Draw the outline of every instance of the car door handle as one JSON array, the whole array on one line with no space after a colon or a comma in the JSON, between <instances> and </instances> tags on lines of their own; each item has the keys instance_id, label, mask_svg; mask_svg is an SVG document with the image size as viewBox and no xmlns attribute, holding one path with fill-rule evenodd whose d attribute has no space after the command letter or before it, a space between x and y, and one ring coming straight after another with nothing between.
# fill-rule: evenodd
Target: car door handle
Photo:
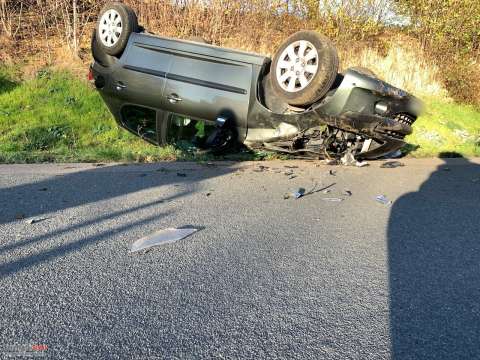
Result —
<instances>
[{"instance_id":1,"label":"car door handle","mask_svg":"<svg viewBox=\"0 0 480 360\"><path fill-rule=\"evenodd\" d=\"M173 94L168 95L167 98L170 103L174 104L183 100L183 99L178 96L178 95L173 93Z\"/></svg>"},{"instance_id":2,"label":"car door handle","mask_svg":"<svg viewBox=\"0 0 480 360\"><path fill-rule=\"evenodd\" d=\"M127 86L122 82L120 81L115 84L115 89L118 91L120 91L126 88Z\"/></svg>"}]
</instances>

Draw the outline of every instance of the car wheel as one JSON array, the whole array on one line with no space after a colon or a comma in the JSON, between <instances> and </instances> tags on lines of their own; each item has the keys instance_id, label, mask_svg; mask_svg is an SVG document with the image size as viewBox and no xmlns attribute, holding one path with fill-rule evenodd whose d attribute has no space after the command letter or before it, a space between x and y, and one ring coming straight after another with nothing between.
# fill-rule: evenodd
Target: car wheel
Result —
<instances>
[{"instance_id":1,"label":"car wheel","mask_svg":"<svg viewBox=\"0 0 480 360\"><path fill-rule=\"evenodd\" d=\"M300 31L289 37L280 47L277 51L274 57L270 74L274 93L291 105L302 106L310 105L325 96L328 91L331 87L337 75L339 63L337 51L331 41L325 37L313 31Z\"/></svg>"},{"instance_id":2,"label":"car wheel","mask_svg":"<svg viewBox=\"0 0 480 360\"><path fill-rule=\"evenodd\" d=\"M135 13L131 8L124 4L116 2L106 4L100 13L98 22L96 28L96 38L98 42L98 46L107 54L114 56L120 55L126 47L129 37L132 32L138 32L138 21Z\"/></svg>"}]
</instances>

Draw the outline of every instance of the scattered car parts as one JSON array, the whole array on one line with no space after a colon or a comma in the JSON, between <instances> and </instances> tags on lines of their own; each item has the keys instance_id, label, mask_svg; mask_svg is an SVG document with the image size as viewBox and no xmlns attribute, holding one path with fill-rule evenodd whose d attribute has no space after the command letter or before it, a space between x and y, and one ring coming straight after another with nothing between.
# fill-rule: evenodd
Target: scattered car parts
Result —
<instances>
[{"instance_id":1,"label":"scattered car parts","mask_svg":"<svg viewBox=\"0 0 480 360\"><path fill-rule=\"evenodd\" d=\"M273 59L261 55L223 48L202 42L175 39L152 35L139 26L134 11L124 4L115 2L106 5L101 12L92 40L93 63L91 67L92 80L119 125L152 144L163 145L169 143L180 145L187 143L197 148L210 150L216 153L235 150L240 143L250 148L273 151L308 158L340 159L349 153L354 160L374 159L396 151L404 145L404 137L412 132L412 125L421 111L422 103L413 96L382 81L370 69L352 68L338 74L338 56L331 41L313 31L302 31L292 35L281 45Z\"/></svg>"}]
</instances>

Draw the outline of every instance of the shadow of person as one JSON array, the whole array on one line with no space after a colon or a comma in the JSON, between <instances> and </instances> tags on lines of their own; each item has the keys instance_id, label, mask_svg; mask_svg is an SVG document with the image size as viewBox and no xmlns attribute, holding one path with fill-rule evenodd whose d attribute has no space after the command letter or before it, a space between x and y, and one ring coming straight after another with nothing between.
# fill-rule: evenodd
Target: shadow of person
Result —
<instances>
[{"instance_id":1,"label":"shadow of person","mask_svg":"<svg viewBox=\"0 0 480 360\"><path fill-rule=\"evenodd\" d=\"M463 158L455 159L443 159L444 163L437 168L421 186L418 191L402 196L392 207L388 228L388 255L390 298L390 330L392 346L392 359L480 359L480 181L480 167Z\"/></svg>"}]
</instances>

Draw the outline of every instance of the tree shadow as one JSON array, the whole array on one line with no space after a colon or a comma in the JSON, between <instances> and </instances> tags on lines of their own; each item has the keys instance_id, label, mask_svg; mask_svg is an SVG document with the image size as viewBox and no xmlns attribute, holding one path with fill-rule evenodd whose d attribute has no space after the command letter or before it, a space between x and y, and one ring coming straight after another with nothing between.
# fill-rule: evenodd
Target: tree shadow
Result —
<instances>
[{"instance_id":1,"label":"tree shadow","mask_svg":"<svg viewBox=\"0 0 480 360\"><path fill-rule=\"evenodd\" d=\"M37 235L24 239L0 243L0 253L7 261L0 264L0 277L4 277L72 252L78 251L87 246L109 238L113 232L126 231L131 228L145 225L170 213L162 212L150 217L136 217L135 221L91 235L21 258L9 258L8 252L31 247L56 237L64 236L70 232L89 228L104 221L110 221L128 214L138 214L142 210L159 207L161 203L170 202L195 192L199 187L199 183L210 178L224 175L232 171L229 166L217 166L213 169L199 165L185 164L180 167L178 165L164 166L157 164L148 165L112 166L72 172L60 176L54 175L44 180L18 185L0 188L0 226L19 220L15 218L20 214L30 218L48 217L50 213L63 211L72 208L104 201L113 201L114 198L150 189L174 185L174 190L172 194L151 199L142 197L138 205L105 213L95 218L53 230L45 234Z\"/></svg>"},{"instance_id":2,"label":"tree shadow","mask_svg":"<svg viewBox=\"0 0 480 360\"><path fill-rule=\"evenodd\" d=\"M388 254L390 297L390 329L392 345L392 358L397 359L440 359L453 358L480 359L480 167L463 158L455 159L443 159L444 163L422 184L418 191L403 196L393 204L388 227Z\"/></svg>"}]
</instances>

